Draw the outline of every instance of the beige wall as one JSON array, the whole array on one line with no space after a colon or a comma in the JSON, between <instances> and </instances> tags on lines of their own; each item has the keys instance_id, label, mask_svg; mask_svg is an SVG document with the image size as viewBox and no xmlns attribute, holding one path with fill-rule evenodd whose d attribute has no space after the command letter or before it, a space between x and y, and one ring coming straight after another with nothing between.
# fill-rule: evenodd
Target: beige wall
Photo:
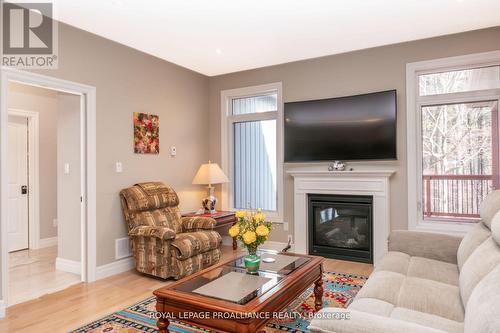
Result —
<instances>
[{"instance_id":1,"label":"beige wall","mask_svg":"<svg viewBox=\"0 0 500 333\"><path fill-rule=\"evenodd\" d=\"M42 74L95 86L97 93L97 266L115 261L115 239L127 236L118 195L120 189L141 181L158 180L171 184L179 193L182 211L196 210L204 193L203 187L191 186L192 178L200 164L208 160L208 105L208 78L199 74L119 44L60 23L59 28L59 69L38 71ZM139 155L133 153L133 113L138 111L160 115L160 155ZM174 159L168 155L169 145L177 145L177 155ZM118 161L123 162L123 173L115 173L114 164Z\"/></svg>"},{"instance_id":2,"label":"beige wall","mask_svg":"<svg viewBox=\"0 0 500 333\"><path fill-rule=\"evenodd\" d=\"M13 83L9 83L9 108L38 112L39 116L39 190L40 194L39 203L40 239L55 237L57 234L57 227L53 227L53 220L57 218L57 192L56 188L57 182L56 166L57 144L57 93L51 90L34 87Z\"/></svg>"},{"instance_id":3,"label":"beige wall","mask_svg":"<svg viewBox=\"0 0 500 333\"><path fill-rule=\"evenodd\" d=\"M61 93L57 93L57 100L58 113L57 120L57 194L58 238L58 258L81 262L81 205L80 201L81 189L81 161L80 130L81 126L80 115L80 96ZM69 166L69 173L65 173L64 166L67 162Z\"/></svg>"},{"instance_id":4,"label":"beige wall","mask_svg":"<svg viewBox=\"0 0 500 333\"><path fill-rule=\"evenodd\" d=\"M351 167L394 167L397 171L391 182L391 209L390 216L392 229L407 229L406 131L406 116L405 67L407 63L431 59L496 50L500 50L500 27L488 29L364 50L343 54L296 62L210 78L210 159L220 162L220 90L229 89L281 81L283 85L283 96L284 102L350 95L393 89L397 89L398 97L397 151L399 160L390 162L351 163ZM293 182L291 177L285 175L285 220L291 223L293 219ZM286 241L286 234L292 232L292 225L286 233L279 227L270 238L279 241ZM285 166L285 171L293 167L318 168L327 168L325 163Z\"/></svg>"}]
</instances>

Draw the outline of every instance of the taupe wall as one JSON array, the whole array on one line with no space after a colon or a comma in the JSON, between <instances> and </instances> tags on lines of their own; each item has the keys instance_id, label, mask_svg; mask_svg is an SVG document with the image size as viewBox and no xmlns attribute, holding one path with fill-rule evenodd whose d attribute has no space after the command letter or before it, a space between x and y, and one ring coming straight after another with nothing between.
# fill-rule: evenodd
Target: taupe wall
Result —
<instances>
[{"instance_id":1,"label":"taupe wall","mask_svg":"<svg viewBox=\"0 0 500 333\"><path fill-rule=\"evenodd\" d=\"M115 238L126 237L126 228L123 220L118 194L121 189L141 181L158 180L171 184L179 193L182 211L196 210L204 193L204 188L191 185L192 178L200 164L208 160L208 81L207 77L111 41L60 23L59 28L59 69L38 71L42 74L95 86L97 90L97 266L115 261ZM138 155L133 153L133 112L145 112L160 115L160 155ZM169 145L177 145L177 155L174 159L168 155ZM118 161L123 162L123 173L115 173L114 164Z\"/></svg>"},{"instance_id":2,"label":"taupe wall","mask_svg":"<svg viewBox=\"0 0 500 333\"><path fill-rule=\"evenodd\" d=\"M80 122L80 96L62 93L58 93L57 100L58 113L57 118L57 195L58 236L58 258L81 262L81 205L80 201L81 189L81 175ZM69 173L65 173L64 166L67 162L69 166Z\"/></svg>"},{"instance_id":3,"label":"taupe wall","mask_svg":"<svg viewBox=\"0 0 500 333\"><path fill-rule=\"evenodd\" d=\"M39 190L40 194L39 203L40 239L55 237L57 234L57 227L53 227L53 220L57 218L57 192L56 188L57 182L56 164L57 146L57 93L50 90L13 83L9 83L9 108L20 109L39 113Z\"/></svg>"},{"instance_id":4,"label":"taupe wall","mask_svg":"<svg viewBox=\"0 0 500 333\"><path fill-rule=\"evenodd\" d=\"M398 128L397 145L398 161L389 162L365 163L351 163L353 167L392 167L398 170L391 182L391 229L407 229L406 130L406 113L405 72L407 63L431 59L496 50L500 50L500 27L488 29L370 49L280 65L225 75L210 78L210 159L220 163L220 90L236 88L281 81L283 85L283 96L284 102L350 95L393 89L397 89L398 97ZM290 230L286 232L279 228L273 233L271 239L286 242L286 233L292 234L293 210L293 183L291 177L285 175L285 220L291 223ZM326 169L326 164L285 165L285 171L293 167Z\"/></svg>"}]
</instances>

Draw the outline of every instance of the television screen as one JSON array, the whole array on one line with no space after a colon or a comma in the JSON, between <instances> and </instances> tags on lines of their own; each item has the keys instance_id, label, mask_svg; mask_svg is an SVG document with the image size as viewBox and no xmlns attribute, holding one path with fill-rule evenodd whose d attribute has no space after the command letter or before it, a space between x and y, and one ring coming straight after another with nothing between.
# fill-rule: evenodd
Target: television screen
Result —
<instances>
[{"instance_id":1,"label":"television screen","mask_svg":"<svg viewBox=\"0 0 500 333\"><path fill-rule=\"evenodd\" d=\"M353 96L308 101L284 103L284 132L285 162L298 162L344 160L361 160L370 159L375 160L396 159L396 90Z\"/></svg>"}]
</instances>

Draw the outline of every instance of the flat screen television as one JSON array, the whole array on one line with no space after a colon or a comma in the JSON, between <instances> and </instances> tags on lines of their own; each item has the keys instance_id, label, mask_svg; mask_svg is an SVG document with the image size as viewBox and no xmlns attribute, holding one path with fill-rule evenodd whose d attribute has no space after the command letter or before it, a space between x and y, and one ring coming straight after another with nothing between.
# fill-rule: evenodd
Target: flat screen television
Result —
<instances>
[{"instance_id":1,"label":"flat screen television","mask_svg":"<svg viewBox=\"0 0 500 333\"><path fill-rule=\"evenodd\" d=\"M397 111L396 90L391 90L354 96L285 103L284 108L284 156L285 162L298 162L348 160L379 160L396 159L396 117Z\"/></svg>"}]
</instances>

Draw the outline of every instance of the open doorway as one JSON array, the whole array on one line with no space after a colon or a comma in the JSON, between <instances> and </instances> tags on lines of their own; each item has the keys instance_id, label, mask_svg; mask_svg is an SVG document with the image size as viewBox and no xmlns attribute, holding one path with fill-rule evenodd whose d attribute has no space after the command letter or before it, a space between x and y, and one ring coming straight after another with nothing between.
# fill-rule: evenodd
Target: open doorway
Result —
<instances>
[{"instance_id":1,"label":"open doorway","mask_svg":"<svg viewBox=\"0 0 500 333\"><path fill-rule=\"evenodd\" d=\"M81 162L81 144L80 130L81 96L68 93L9 81L8 88L8 178L8 232L7 237L9 256L9 306L58 290L63 289L82 280L81 275L82 248L81 243L81 181L82 177Z\"/></svg>"},{"instance_id":2,"label":"open doorway","mask_svg":"<svg viewBox=\"0 0 500 333\"><path fill-rule=\"evenodd\" d=\"M0 244L1 284L0 317L4 316L6 307L11 304L8 291L10 278L9 273L8 228L8 215L10 210L8 203L8 131L9 99L8 86L10 82L14 82L36 87L41 87L59 92L64 92L75 95L80 96L80 127L78 131L80 137L81 155L80 175L81 173L80 186L81 190L79 208L74 210L79 214L80 227L81 260L80 271L81 280L85 282L92 282L96 280L96 214L96 129L96 88L92 86L61 79L46 75L9 68L2 67L0 73L0 130ZM34 194L39 190L34 189ZM36 180L33 185L36 186Z\"/></svg>"}]
</instances>

